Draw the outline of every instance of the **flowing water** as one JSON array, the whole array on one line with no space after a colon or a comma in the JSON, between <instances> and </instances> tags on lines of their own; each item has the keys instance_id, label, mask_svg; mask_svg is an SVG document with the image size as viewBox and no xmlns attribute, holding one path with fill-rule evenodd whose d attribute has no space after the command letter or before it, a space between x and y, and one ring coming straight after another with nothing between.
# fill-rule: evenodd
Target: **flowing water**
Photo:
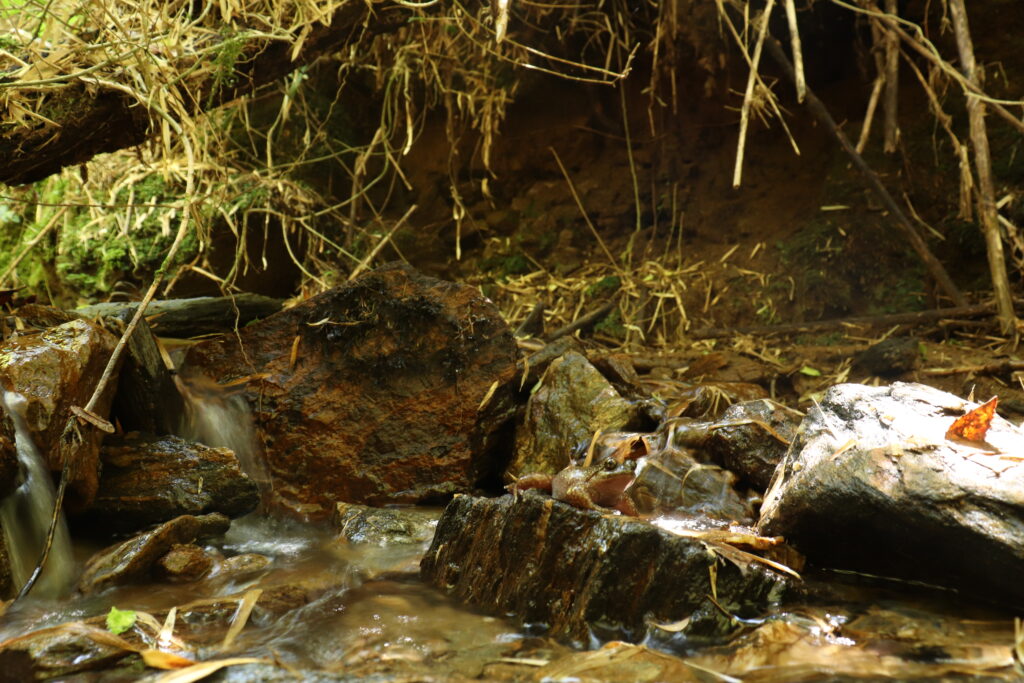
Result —
<instances>
[{"instance_id":1,"label":"flowing water","mask_svg":"<svg viewBox=\"0 0 1024 683\"><path fill-rule=\"evenodd\" d=\"M179 375L176 383L185 401L185 413L179 436L214 447L226 447L234 451L241 468L259 487L264 506L272 494L272 483L265 455L258 439L250 410L242 394L226 391L208 378L193 375L184 378Z\"/></svg>"},{"instance_id":2,"label":"flowing water","mask_svg":"<svg viewBox=\"0 0 1024 683\"><path fill-rule=\"evenodd\" d=\"M0 502L0 521L7 546L13 581L18 588L24 585L35 568L45 542L54 508L55 494L53 483L43 458L34 443L25 422L26 399L18 393L8 391L3 393L0 403L15 425L17 454L19 461L21 481L15 491ZM44 570L32 590L33 597L55 598L67 593L73 582L75 571L70 540L65 520L61 513Z\"/></svg>"}]
</instances>

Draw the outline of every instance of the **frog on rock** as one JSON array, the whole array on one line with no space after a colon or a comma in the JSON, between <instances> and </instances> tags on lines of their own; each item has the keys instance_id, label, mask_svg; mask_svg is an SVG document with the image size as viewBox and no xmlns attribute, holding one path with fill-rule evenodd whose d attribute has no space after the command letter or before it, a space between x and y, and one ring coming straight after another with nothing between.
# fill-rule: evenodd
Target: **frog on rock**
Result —
<instances>
[{"instance_id":1,"label":"frog on rock","mask_svg":"<svg viewBox=\"0 0 1024 683\"><path fill-rule=\"evenodd\" d=\"M549 492L554 499L585 509L603 510L614 509L626 515L636 516L637 512L631 500L624 495L627 488L635 479L636 461L628 458L620 462L614 458L607 458L588 466L573 463L555 475L545 474L528 474L521 477L508 487L515 496L523 490L536 489Z\"/></svg>"}]
</instances>

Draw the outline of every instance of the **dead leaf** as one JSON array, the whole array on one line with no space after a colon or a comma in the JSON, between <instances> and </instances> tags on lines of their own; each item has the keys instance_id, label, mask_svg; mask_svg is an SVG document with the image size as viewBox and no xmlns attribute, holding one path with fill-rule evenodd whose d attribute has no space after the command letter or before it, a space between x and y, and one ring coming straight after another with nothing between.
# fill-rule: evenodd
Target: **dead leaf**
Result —
<instances>
[{"instance_id":1,"label":"dead leaf","mask_svg":"<svg viewBox=\"0 0 1024 683\"><path fill-rule=\"evenodd\" d=\"M147 666L154 668L165 670L178 670L195 665L195 661L172 653L154 649L146 649L141 652L142 659Z\"/></svg>"},{"instance_id":2,"label":"dead leaf","mask_svg":"<svg viewBox=\"0 0 1024 683\"><path fill-rule=\"evenodd\" d=\"M987 402L956 419L946 432L946 438L958 437L971 442L984 442L986 434L994 417L999 396L995 396Z\"/></svg>"}]
</instances>

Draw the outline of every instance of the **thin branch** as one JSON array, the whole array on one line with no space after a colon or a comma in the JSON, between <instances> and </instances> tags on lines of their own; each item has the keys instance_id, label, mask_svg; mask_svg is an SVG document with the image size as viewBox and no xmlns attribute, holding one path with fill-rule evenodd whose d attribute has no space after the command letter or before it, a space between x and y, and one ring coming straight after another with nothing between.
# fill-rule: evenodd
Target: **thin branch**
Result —
<instances>
[{"instance_id":1,"label":"thin branch","mask_svg":"<svg viewBox=\"0 0 1024 683\"><path fill-rule=\"evenodd\" d=\"M806 104L811 111L833 134L867 181L870 187L896 220L896 224L907 237L912 246L942 289L958 307L967 305L966 299L953 282L942 265L930 250L912 222L908 219L874 172L838 127L825 106L809 88L807 92ZM794 78L792 66L778 42L772 37L768 37L765 44L769 52L790 79Z\"/></svg>"},{"instance_id":2,"label":"thin branch","mask_svg":"<svg viewBox=\"0 0 1024 683\"><path fill-rule=\"evenodd\" d=\"M998 308L998 316L1002 334L1012 334L1016 345L1018 323L1012 302L999 227L988 137L984 120L985 106L981 99L966 94L966 107L969 118L971 142L974 150L974 164L978 179L977 203L986 245L991 279ZM974 86L979 86L979 80L965 7L963 0L949 0L949 7L964 77Z\"/></svg>"}]
</instances>

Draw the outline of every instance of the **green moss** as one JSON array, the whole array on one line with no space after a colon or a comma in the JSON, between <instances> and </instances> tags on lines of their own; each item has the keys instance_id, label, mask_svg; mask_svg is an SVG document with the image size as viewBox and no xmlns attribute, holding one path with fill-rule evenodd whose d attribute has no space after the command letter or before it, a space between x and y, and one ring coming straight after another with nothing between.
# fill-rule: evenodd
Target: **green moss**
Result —
<instances>
[{"instance_id":1,"label":"green moss","mask_svg":"<svg viewBox=\"0 0 1024 683\"><path fill-rule=\"evenodd\" d=\"M595 332L604 334L620 340L626 338L627 331L622 321L621 313L617 307L594 326Z\"/></svg>"},{"instance_id":2,"label":"green moss","mask_svg":"<svg viewBox=\"0 0 1024 683\"><path fill-rule=\"evenodd\" d=\"M597 282L590 285L585 290L587 295L594 297L610 294L618 290L621 286L621 281L619 277L615 276L606 276Z\"/></svg>"}]
</instances>

